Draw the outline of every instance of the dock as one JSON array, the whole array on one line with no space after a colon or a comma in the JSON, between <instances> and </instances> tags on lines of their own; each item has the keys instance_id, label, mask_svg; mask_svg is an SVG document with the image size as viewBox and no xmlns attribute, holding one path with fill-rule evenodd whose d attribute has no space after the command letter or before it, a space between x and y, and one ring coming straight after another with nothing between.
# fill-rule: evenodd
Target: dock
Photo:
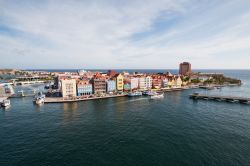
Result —
<instances>
[{"instance_id":1,"label":"dock","mask_svg":"<svg viewBox=\"0 0 250 166\"><path fill-rule=\"evenodd\" d=\"M208 100L221 101L233 103L249 104L250 104L250 98L246 97L229 96L225 96L213 95L209 95L196 93L192 93L194 94L189 95L190 98L196 100L202 99L203 100Z\"/></svg>"},{"instance_id":2,"label":"dock","mask_svg":"<svg viewBox=\"0 0 250 166\"><path fill-rule=\"evenodd\" d=\"M96 97L80 98L75 97L73 98L54 97L46 97L44 103L68 103L73 102L86 101L90 100L105 99L110 98L123 97L128 95L126 94L118 94L120 95L116 95L104 96Z\"/></svg>"}]
</instances>

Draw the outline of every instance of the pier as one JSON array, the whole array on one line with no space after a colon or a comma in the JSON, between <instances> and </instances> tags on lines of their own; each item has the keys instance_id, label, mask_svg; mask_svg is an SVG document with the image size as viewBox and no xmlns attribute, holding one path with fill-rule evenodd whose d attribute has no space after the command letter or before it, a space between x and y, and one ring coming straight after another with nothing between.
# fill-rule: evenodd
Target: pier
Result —
<instances>
[{"instance_id":1,"label":"pier","mask_svg":"<svg viewBox=\"0 0 250 166\"><path fill-rule=\"evenodd\" d=\"M105 99L109 98L122 97L127 96L127 94L121 94L117 95L103 96L98 97L94 96L96 97L81 98L77 97L68 98L58 97L46 97L44 103L67 103L74 102L85 101L90 100Z\"/></svg>"},{"instance_id":2,"label":"pier","mask_svg":"<svg viewBox=\"0 0 250 166\"><path fill-rule=\"evenodd\" d=\"M221 101L233 103L249 104L250 104L250 98L244 97L231 96L227 96L211 95L202 94L196 93L192 93L194 94L189 95L191 99L198 100L198 99L207 100Z\"/></svg>"}]
</instances>

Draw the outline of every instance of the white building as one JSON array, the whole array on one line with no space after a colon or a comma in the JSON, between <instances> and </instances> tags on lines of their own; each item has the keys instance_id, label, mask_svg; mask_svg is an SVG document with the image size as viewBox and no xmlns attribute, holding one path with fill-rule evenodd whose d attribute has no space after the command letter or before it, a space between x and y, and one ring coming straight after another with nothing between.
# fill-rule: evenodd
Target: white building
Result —
<instances>
[{"instance_id":1,"label":"white building","mask_svg":"<svg viewBox=\"0 0 250 166\"><path fill-rule=\"evenodd\" d=\"M76 80L74 79L62 79L61 82L61 87L62 97L75 97L77 95L76 84Z\"/></svg>"},{"instance_id":2,"label":"white building","mask_svg":"<svg viewBox=\"0 0 250 166\"><path fill-rule=\"evenodd\" d=\"M146 80L145 77L139 77L139 89L143 89L141 90L146 89L146 85L145 87L146 83L145 84Z\"/></svg>"},{"instance_id":3,"label":"white building","mask_svg":"<svg viewBox=\"0 0 250 166\"><path fill-rule=\"evenodd\" d=\"M139 79L137 78L131 78L130 81L131 85L131 89L138 89L139 85Z\"/></svg>"},{"instance_id":4,"label":"white building","mask_svg":"<svg viewBox=\"0 0 250 166\"><path fill-rule=\"evenodd\" d=\"M143 90L144 89L151 89L152 87L152 77L150 76L146 76L148 77L140 77L139 80L139 88Z\"/></svg>"},{"instance_id":5,"label":"white building","mask_svg":"<svg viewBox=\"0 0 250 166\"><path fill-rule=\"evenodd\" d=\"M152 77L151 76L147 76L145 79L145 85L146 89L151 89L152 87Z\"/></svg>"},{"instance_id":6,"label":"white building","mask_svg":"<svg viewBox=\"0 0 250 166\"><path fill-rule=\"evenodd\" d=\"M177 88L181 88L182 84L182 81L179 75L178 78L175 79L175 87Z\"/></svg>"}]
</instances>

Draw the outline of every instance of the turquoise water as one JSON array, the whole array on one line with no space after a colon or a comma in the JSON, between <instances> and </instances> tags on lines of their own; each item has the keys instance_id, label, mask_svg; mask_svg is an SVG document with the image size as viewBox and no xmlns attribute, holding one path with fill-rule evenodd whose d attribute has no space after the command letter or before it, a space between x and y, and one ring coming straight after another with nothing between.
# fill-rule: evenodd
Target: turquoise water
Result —
<instances>
[{"instance_id":1,"label":"turquoise water","mask_svg":"<svg viewBox=\"0 0 250 166\"><path fill-rule=\"evenodd\" d=\"M36 165L40 166L45 165L128 165L249 165L250 161L250 106L248 105L209 101L194 101L188 98L188 95L193 92L228 94L235 94L239 95L250 96L250 71L226 71L226 75L235 76L243 80L244 85L240 87L224 88L220 90L204 91L206 90L188 90L180 92L169 92L165 94L165 98L160 100L150 100L146 97L128 98L126 97L74 103L60 104L47 104L40 107L32 104L32 98L11 99L12 106L6 110L0 110L0 165Z\"/></svg>"}]
</instances>

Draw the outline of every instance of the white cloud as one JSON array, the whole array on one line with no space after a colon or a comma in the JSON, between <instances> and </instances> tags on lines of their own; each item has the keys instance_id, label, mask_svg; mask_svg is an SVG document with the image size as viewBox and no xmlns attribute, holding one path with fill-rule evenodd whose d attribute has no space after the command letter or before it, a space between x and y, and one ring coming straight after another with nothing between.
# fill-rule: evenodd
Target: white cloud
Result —
<instances>
[{"instance_id":1,"label":"white cloud","mask_svg":"<svg viewBox=\"0 0 250 166\"><path fill-rule=\"evenodd\" d=\"M19 2L7 1L2 2L0 20L2 20L2 27L6 27L10 30L0 31L0 40L1 44L0 56L6 56L6 61L3 67L15 67L18 60L18 67L23 68L172 68L176 67L180 61L188 60L195 63L197 68L202 68L201 64L206 68L230 68L230 66L237 68L246 68L248 64L244 63L240 65L233 66L229 59L228 65L220 66L211 61L215 55L221 56L225 56L224 52L239 50L250 50L250 41L248 29L250 28L250 24L245 21L249 19L250 14L246 12L235 13L233 19L225 18L225 13L230 12L231 8L235 6L233 1L226 5L222 3L216 9L213 5L206 11L201 12L205 5L199 2L183 0L178 2L173 0L144 1L140 0L135 1L51 1L40 3L32 1ZM160 17L162 13L166 13L165 20L168 16L168 13L174 13L182 18L169 29L164 30L160 33L152 33L148 37L144 36L141 39L134 41L133 35L138 33L149 32L154 28L159 28L155 23ZM223 14L223 18L216 18L217 13ZM237 1L239 9L240 3L245 1ZM192 7L195 11L190 11L188 7ZM218 28L212 24L218 24ZM212 7L213 11L209 11Z\"/></svg>"}]
</instances>

